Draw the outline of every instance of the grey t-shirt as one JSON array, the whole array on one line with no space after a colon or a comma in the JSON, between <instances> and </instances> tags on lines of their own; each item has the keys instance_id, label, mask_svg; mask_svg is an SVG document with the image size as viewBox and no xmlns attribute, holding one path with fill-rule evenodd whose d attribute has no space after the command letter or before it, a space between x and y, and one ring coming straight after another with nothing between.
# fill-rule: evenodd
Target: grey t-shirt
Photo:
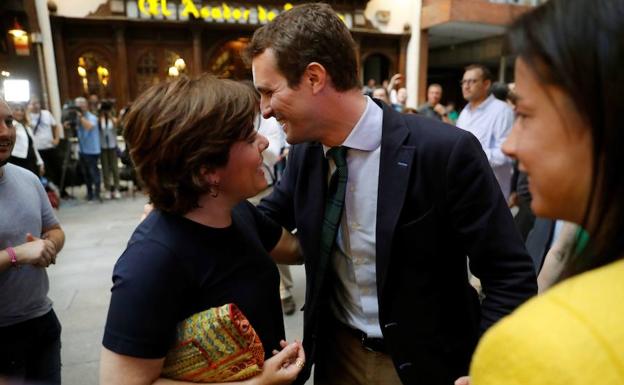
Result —
<instances>
[{"instance_id":1,"label":"grey t-shirt","mask_svg":"<svg viewBox=\"0 0 624 385\"><path fill-rule=\"evenodd\" d=\"M26 233L30 233L37 237L41 237L43 228L48 228L59 223L50 204L46 193L37 177L29 171L8 163L4 167L4 174L0 179L0 250L9 246L16 247L26 242ZM52 302L47 296L49 285L46 269L29 265L23 265L18 268L10 268L0 273L0 327L11 325L41 316L50 311L52 307Z\"/></svg>"}]
</instances>

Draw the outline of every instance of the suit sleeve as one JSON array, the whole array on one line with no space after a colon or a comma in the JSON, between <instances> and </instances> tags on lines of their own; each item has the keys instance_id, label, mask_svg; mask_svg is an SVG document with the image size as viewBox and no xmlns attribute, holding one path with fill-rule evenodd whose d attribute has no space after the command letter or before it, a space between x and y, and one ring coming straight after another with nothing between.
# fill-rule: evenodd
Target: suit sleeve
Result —
<instances>
[{"instance_id":1,"label":"suit sleeve","mask_svg":"<svg viewBox=\"0 0 624 385\"><path fill-rule=\"evenodd\" d=\"M537 292L536 277L532 261L525 248L520 235L516 228L499 186L477 139L468 133L462 133L451 151L446 171L450 219L454 228L468 255L471 272L480 279L485 296L481 306L481 330L484 331L494 323L509 313Z\"/></svg>"},{"instance_id":2,"label":"suit sleeve","mask_svg":"<svg viewBox=\"0 0 624 385\"><path fill-rule=\"evenodd\" d=\"M299 146L292 146L290 150L285 170L280 180L274 185L273 190L269 195L261 200L257 207L264 214L289 231L293 231L296 226L294 218L294 188L298 172L298 167L297 163L299 155Z\"/></svg>"}]
</instances>

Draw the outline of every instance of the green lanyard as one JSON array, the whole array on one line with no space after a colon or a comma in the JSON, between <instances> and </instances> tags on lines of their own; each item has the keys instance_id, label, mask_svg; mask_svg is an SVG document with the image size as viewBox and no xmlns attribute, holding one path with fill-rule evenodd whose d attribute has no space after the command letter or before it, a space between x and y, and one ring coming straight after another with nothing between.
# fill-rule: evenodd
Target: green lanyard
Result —
<instances>
[{"instance_id":1,"label":"green lanyard","mask_svg":"<svg viewBox=\"0 0 624 385\"><path fill-rule=\"evenodd\" d=\"M590 236L589 238L589 233L583 229L584 228L579 227L576 233L575 240L576 238L576 244L575 253L577 256L582 254L585 250L589 242Z\"/></svg>"}]
</instances>

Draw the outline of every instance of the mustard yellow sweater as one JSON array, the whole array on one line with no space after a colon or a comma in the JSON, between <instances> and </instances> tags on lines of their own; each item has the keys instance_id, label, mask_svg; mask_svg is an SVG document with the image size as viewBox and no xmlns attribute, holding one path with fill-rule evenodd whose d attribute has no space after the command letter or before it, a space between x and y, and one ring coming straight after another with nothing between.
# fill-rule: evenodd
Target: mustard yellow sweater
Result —
<instances>
[{"instance_id":1,"label":"mustard yellow sweater","mask_svg":"<svg viewBox=\"0 0 624 385\"><path fill-rule=\"evenodd\" d=\"M478 346L472 361L470 373L472 385L599 385L624 384L624 259L586 273L560 283L544 294L529 301L493 327L486 333Z\"/></svg>"}]
</instances>

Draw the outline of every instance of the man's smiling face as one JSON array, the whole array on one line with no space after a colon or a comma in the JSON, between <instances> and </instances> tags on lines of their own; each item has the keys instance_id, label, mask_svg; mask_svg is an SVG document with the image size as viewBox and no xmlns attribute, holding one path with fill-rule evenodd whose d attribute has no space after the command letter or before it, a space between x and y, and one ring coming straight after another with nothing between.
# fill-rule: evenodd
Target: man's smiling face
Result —
<instances>
[{"instance_id":1,"label":"man's smiling face","mask_svg":"<svg viewBox=\"0 0 624 385\"><path fill-rule=\"evenodd\" d=\"M13 117L10 108L4 100L0 99L0 167L4 166L8 161L14 146L16 138L16 130L13 124Z\"/></svg>"},{"instance_id":2,"label":"man's smiling face","mask_svg":"<svg viewBox=\"0 0 624 385\"><path fill-rule=\"evenodd\" d=\"M290 87L286 78L279 70L274 52L269 48L259 55L253 58L252 65L254 84L261 96L260 107L264 118L275 117L281 125L286 134L287 141L292 144L317 140L314 125L316 114L314 107L314 96L309 88L303 81L295 88Z\"/></svg>"}]
</instances>

